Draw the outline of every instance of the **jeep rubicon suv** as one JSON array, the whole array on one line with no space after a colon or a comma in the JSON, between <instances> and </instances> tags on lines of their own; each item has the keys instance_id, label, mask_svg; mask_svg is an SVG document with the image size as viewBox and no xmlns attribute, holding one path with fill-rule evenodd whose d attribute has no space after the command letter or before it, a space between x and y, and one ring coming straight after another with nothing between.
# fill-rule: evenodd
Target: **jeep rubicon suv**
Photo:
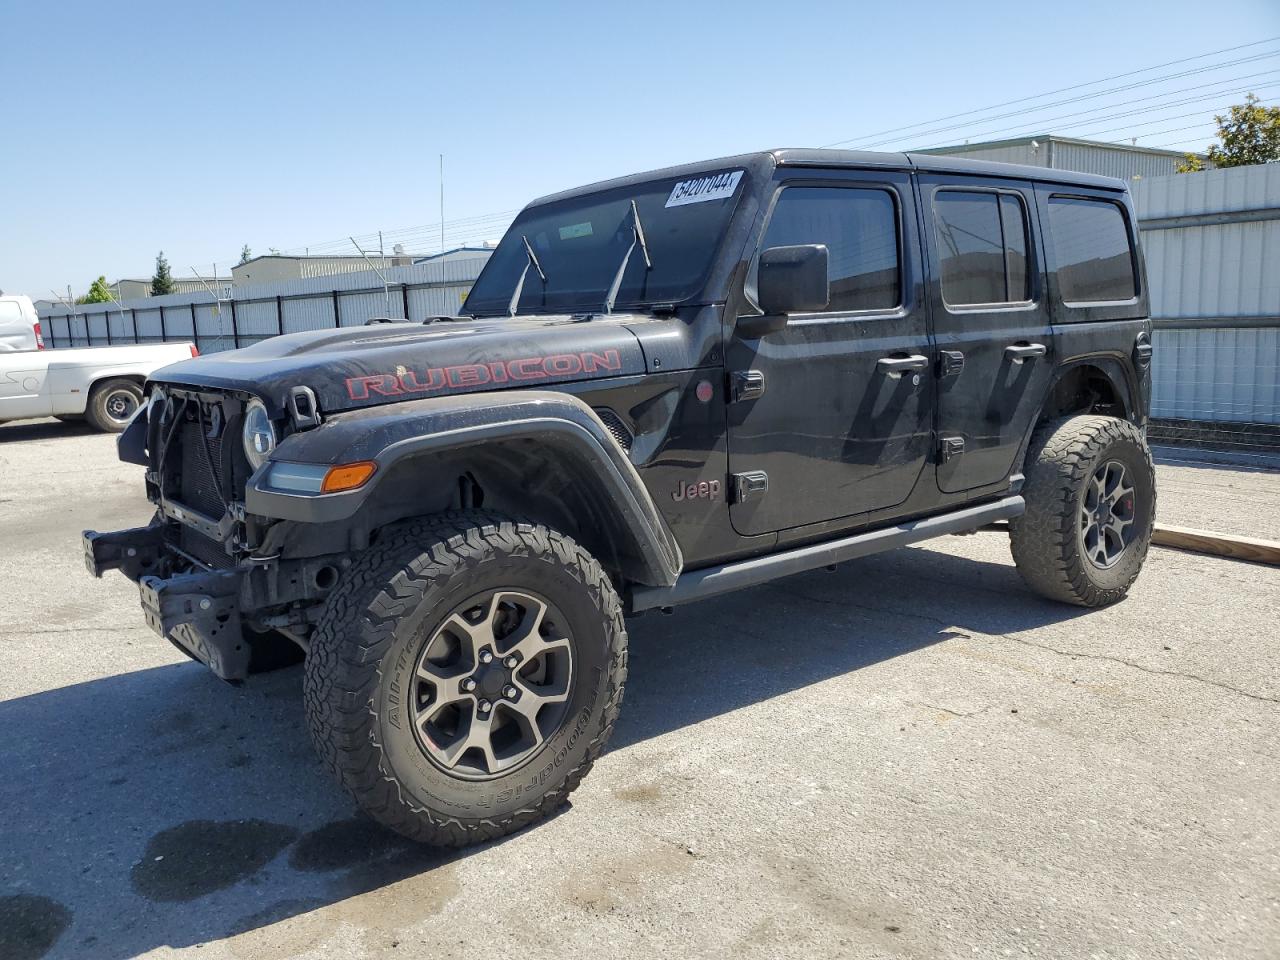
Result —
<instances>
[{"instance_id":1,"label":"jeep rubicon suv","mask_svg":"<svg viewBox=\"0 0 1280 960\"><path fill-rule=\"evenodd\" d=\"M662 170L548 196L521 211L467 296L461 316L292 334L165 368L148 381L146 404L119 440L121 459L142 465L155 519L144 528L83 536L90 573L118 569L138 583L148 624L226 681L240 681L288 649L305 652L305 712L319 754L369 815L427 843L460 844L497 837L547 815L577 786L605 745L619 709L627 667L626 617L1008 518L1014 560L1031 588L1060 601L1095 607L1121 599L1141 570L1154 520L1154 470L1144 438L1150 386L1150 319L1133 209L1123 182L1095 176L920 155L782 149Z\"/></svg>"}]
</instances>

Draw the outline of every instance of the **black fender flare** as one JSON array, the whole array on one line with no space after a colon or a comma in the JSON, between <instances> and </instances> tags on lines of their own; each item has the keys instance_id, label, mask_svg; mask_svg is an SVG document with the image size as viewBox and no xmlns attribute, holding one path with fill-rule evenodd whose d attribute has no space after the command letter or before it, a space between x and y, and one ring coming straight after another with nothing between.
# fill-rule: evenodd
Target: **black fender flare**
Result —
<instances>
[{"instance_id":1,"label":"black fender flare","mask_svg":"<svg viewBox=\"0 0 1280 960\"><path fill-rule=\"evenodd\" d=\"M593 410L577 397L557 391L517 391L437 397L377 406L329 416L320 427L286 437L273 453L269 461L327 465L371 461L378 467L364 486L348 492L308 495L280 491L269 486L269 463L255 472L246 489L246 513L313 525L347 521L378 494L379 484L396 467L414 458L514 440L532 440L555 454L573 473L577 482L596 484L607 502L613 526L609 533L632 559L624 573L629 578L656 587L673 585L683 566L681 550L632 463Z\"/></svg>"}]
</instances>

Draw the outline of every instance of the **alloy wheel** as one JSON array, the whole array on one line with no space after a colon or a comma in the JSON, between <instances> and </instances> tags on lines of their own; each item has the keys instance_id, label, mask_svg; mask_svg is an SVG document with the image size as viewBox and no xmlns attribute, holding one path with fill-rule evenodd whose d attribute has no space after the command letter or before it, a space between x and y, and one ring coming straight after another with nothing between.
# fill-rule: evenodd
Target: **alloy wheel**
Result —
<instances>
[{"instance_id":1,"label":"alloy wheel","mask_svg":"<svg viewBox=\"0 0 1280 960\"><path fill-rule=\"evenodd\" d=\"M1127 475L1125 466L1117 460L1108 460L1098 467L1086 482L1079 515L1079 525L1082 551L1094 566L1105 569L1115 565L1133 541L1135 526L1135 490Z\"/></svg>"},{"instance_id":2,"label":"alloy wheel","mask_svg":"<svg viewBox=\"0 0 1280 960\"><path fill-rule=\"evenodd\" d=\"M425 755L448 774L466 779L489 779L506 773L530 758L564 721L573 680L573 647L565 619L552 604L527 592L503 587L472 597L449 613L422 646L415 671L409 707L413 730Z\"/></svg>"}]
</instances>

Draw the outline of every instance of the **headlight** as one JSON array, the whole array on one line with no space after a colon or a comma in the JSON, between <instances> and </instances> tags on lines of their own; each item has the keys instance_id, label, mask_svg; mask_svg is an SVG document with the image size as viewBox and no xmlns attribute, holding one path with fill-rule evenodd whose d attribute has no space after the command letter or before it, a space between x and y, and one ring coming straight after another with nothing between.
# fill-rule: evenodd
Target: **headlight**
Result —
<instances>
[{"instance_id":1,"label":"headlight","mask_svg":"<svg viewBox=\"0 0 1280 960\"><path fill-rule=\"evenodd\" d=\"M255 471L266 461L276 445L277 440L275 430L264 405L257 399L250 401L246 408L243 431L243 445L246 458Z\"/></svg>"}]
</instances>

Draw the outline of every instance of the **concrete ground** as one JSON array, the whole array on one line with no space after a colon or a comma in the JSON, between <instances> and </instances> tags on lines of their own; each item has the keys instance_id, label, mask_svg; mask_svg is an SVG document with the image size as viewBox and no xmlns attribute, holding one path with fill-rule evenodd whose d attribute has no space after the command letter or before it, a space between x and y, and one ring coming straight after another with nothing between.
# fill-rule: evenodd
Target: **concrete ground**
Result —
<instances>
[{"instance_id":1,"label":"concrete ground","mask_svg":"<svg viewBox=\"0 0 1280 960\"><path fill-rule=\"evenodd\" d=\"M613 744L561 815L505 841L459 853L416 848L364 822L316 763L302 725L299 669L265 675L238 690L222 684L145 629L133 586L117 575L96 582L83 571L78 532L144 522L140 469L115 462L111 438L47 421L0 428L0 957L393 957L831 957L1275 958L1280 955L1280 570L1155 548L1129 600L1092 613L1041 601L1021 586L1002 533L941 540L632 623L631 680ZM1280 538L1280 473L1181 463L1160 468L1161 520Z\"/></svg>"}]
</instances>

